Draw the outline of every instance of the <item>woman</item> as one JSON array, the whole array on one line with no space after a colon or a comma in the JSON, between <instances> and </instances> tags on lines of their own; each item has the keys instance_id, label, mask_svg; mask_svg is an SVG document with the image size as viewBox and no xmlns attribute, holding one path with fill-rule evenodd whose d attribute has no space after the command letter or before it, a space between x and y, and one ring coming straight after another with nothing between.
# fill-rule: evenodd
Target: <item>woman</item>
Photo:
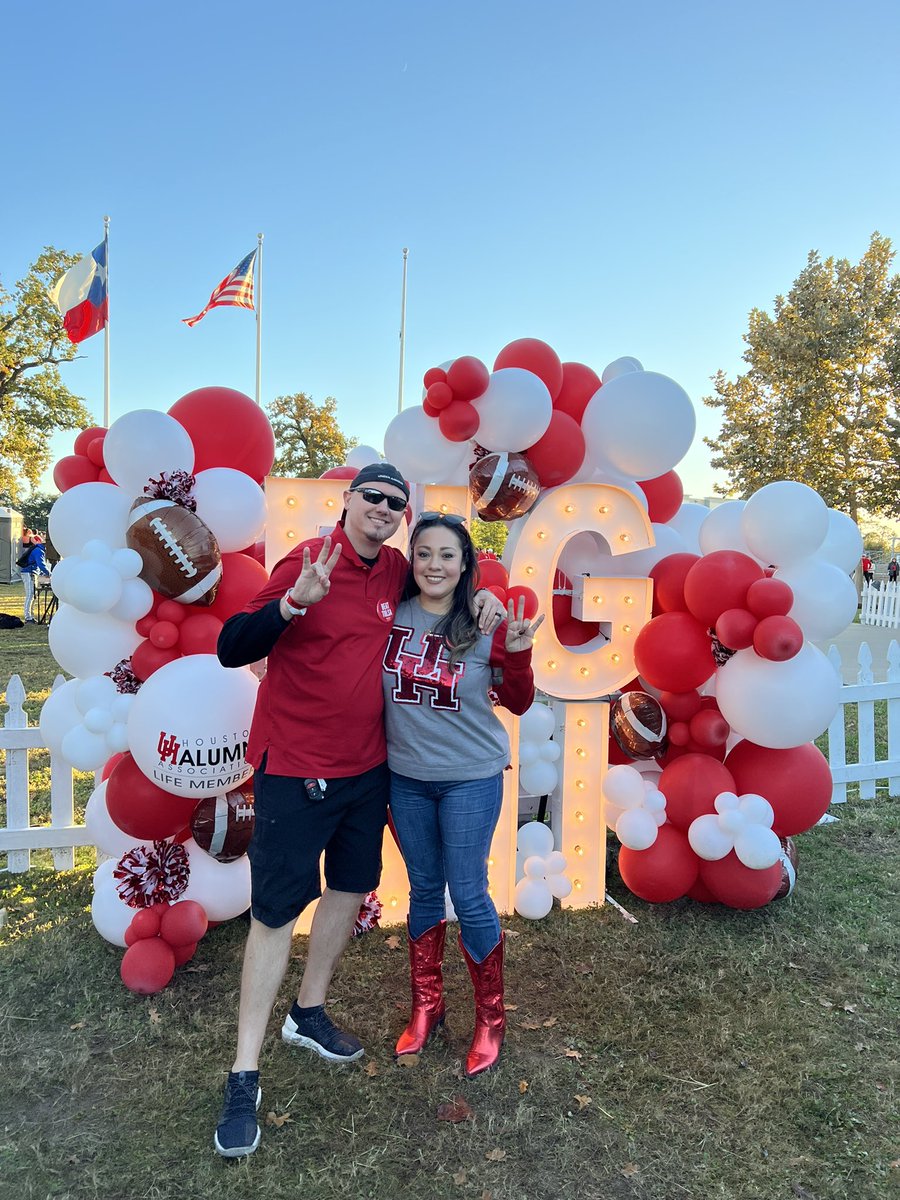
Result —
<instances>
[{"instance_id":1,"label":"woman","mask_svg":"<svg viewBox=\"0 0 900 1200\"><path fill-rule=\"evenodd\" d=\"M33 605L35 594L36 576L49 573L43 542L41 535L26 529L21 538L21 553L17 561L24 589L24 623L36 623L33 614Z\"/></svg>"},{"instance_id":2,"label":"woman","mask_svg":"<svg viewBox=\"0 0 900 1200\"><path fill-rule=\"evenodd\" d=\"M533 637L543 618L531 623L524 619L524 599L494 637L480 635L471 610L477 575L476 551L460 516L424 512L411 532L410 547L411 569L405 596L398 609L384 660L385 717L391 784L391 813L410 878L409 947L413 1014L396 1047L396 1055L418 1053L444 1019L441 969L445 934L445 885L460 923L460 944L475 988L476 1030L465 1069L470 1077L495 1065L506 1029L503 999L503 945L497 913L487 891L487 858L502 803L502 772L510 762L507 732L493 713L492 691L509 710L519 715L532 704L534 688L530 662Z\"/></svg>"}]
</instances>

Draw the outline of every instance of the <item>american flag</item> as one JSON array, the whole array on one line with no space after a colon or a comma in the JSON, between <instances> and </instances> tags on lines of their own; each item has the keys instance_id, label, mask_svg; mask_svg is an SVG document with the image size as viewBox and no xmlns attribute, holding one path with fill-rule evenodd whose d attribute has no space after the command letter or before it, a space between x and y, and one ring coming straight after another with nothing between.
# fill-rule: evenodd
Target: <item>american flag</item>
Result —
<instances>
[{"instance_id":1,"label":"american flag","mask_svg":"<svg viewBox=\"0 0 900 1200\"><path fill-rule=\"evenodd\" d=\"M253 274L257 250L253 250L214 289L206 306L199 314L191 318L183 319L184 323L193 326L201 320L211 308L219 306L237 306L254 310L254 285Z\"/></svg>"}]
</instances>

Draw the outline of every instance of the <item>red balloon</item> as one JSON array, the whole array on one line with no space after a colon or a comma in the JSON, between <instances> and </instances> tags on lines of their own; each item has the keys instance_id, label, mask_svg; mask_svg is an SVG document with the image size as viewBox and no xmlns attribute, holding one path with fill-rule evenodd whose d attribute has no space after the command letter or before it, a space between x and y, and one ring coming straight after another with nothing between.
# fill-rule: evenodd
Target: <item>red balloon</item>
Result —
<instances>
[{"instance_id":1,"label":"red balloon","mask_svg":"<svg viewBox=\"0 0 900 1200\"><path fill-rule=\"evenodd\" d=\"M666 612L653 618L639 632L634 645L635 665L640 675L652 686L661 690L683 692L699 687L713 674L716 665L712 655L710 639L703 626L687 612Z\"/></svg>"},{"instance_id":2,"label":"red balloon","mask_svg":"<svg viewBox=\"0 0 900 1200\"><path fill-rule=\"evenodd\" d=\"M138 767L130 753L126 753L111 773L107 784L106 795L107 810L114 824L125 833L140 840L164 839L180 830L189 820L198 801L197 794L181 797L166 792L156 786Z\"/></svg>"},{"instance_id":3,"label":"red balloon","mask_svg":"<svg viewBox=\"0 0 900 1200\"><path fill-rule=\"evenodd\" d=\"M681 747L687 746L691 739L691 733L689 724L683 721L676 721L668 724L668 737L669 741L672 746Z\"/></svg>"},{"instance_id":4,"label":"red balloon","mask_svg":"<svg viewBox=\"0 0 900 1200\"><path fill-rule=\"evenodd\" d=\"M214 602L206 611L224 621L236 612L240 611L262 588L268 580L268 573L263 566L245 555L238 553L226 553L221 556L223 574Z\"/></svg>"},{"instance_id":5,"label":"red balloon","mask_svg":"<svg viewBox=\"0 0 900 1200\"><path fill-rule=\"evenodd\" d=\"M83 456L87 455L90 444L98 437L105 437L107 430L105 427L89 427L79 433L75 440L73 450L73 454Z\"/></svg>"},{"instance_id":6,"label":"red balloon","mask_svg":"<svg viewBox=\"0 0 900 1200\"><path fill-rule=\"evenodd\" d=\"M250 546L244 548L239 552L254 559L265 567L265 541L261 540Z\"/></svg>"},{"instance_id":7,"label":"red balloon","mask_svg":"<svg viewBox=\"0 0 900 1200\"><path fill-rule=\"evenodd\" d=\"M623 846L619 851L618 866L623 882L637 896L651 903L667 903L684 896L694 885L698 876L699 860L692 850L684 833L667 824L659 828L656 842L645 851L635 851Z\"/></svg>"},{"instance_id":8,"label":"red balloon","mask_svg":"<svg viewBox=\"0 0 900 1200\"><path fill-rule=\"evenodd\" d=\"M425 399L431 407L440 410L445 409L453 403L454 399L453 391L447 382L435 382L428 388Z\"/></svg>"},{"instance_id":9,"label":"red balloon","mask_svg":"<svg viewBox=\"0 0 900 1200\"><path fill-rule=\"evenodd\" d=\"M438 382L445 383L447 379L446 371L440 367L433 367L426 371L423 378L423 385L426 391L433 384Z\"/></svg>"},{"instance_id":10,"label":"red balloon","mask_svg":"<svg viewBox=\"0 0 900 1200\"><path fill-rule=\"evenodd\" d=\"M104 466L103 444L105 436L105 431L104 434L93 439L89 444L87 450L87 456L90 461L100 469Z\"/></svg>"},{"instance_id":11,"label":"red balloon","mask_svg":"<svg viewBox=\"0 0 900 1200\"><path fill-rule=\"evenodd\" d=\"M695 689L681 693L666 691L661 692L660 702L668 718L674 721L688 722L701 708L701 698Z\"/></svg>"},{"instance_id":12,"label":"red balloon","mask_svg":"<svg viewBox=\"0 0 900 1200\"><path fill-rule=\"evenodd\" d=\"M157 647L149 639L140 643L131 654L131 665L135 675L142 681L146 681L157 670L180 656L180 651L173 648L166 649Z\"/></svg>"},{"instance_id":13,"label":"red balloon","mask_svg":"<svg viewBox=\"0 0 900 1200\"><path fill-rule=\"evenodd\" d=\"M151 630L155 625L157 621L156 615L152 611L138 620L135 626L136 631L141 637L148 638Z\"/></svg>"},{"instance_id":14,"label":"red balloon","mask_svg":"<svg viewBox=\"0 0 900 1200\"><path fill-rule=\"evenodd\" d=\"M552 400L558 396L562 388L563 380L563 368L556 352L546 343L538 339L522 338L507 344L498 354L493 367L494 371L505 368L517 367L530 371L541 379L548 388Z\"/></svg>"},{"instance_id":15,"label":"red balloon","mask_svg":"<svg viewBox=\"0 0 900 1200\"><path fill-rule=\"evenodd\" d=\"M570 416L580 425L584 411L589 401L601 387L601 379L591 368L580 362L562 362L563 380L561 389L553 401L554 409Z\"/></svg>"},{"instance_id":16,"label":"red balloon","mask_svg":"<svg viewBox=\"0 0 900 1200\"><path fill-rule=\"evenodd\" d=\"M427 416L435 419L439 417L441 410L430 404L426 397L423 401L423 409Z\"/></svg>"},{"instance_id":17,"label":"red balloon","mask_svg":"<svg viewBox=\"0 0 900 1200\"><path fill-rule=\"evenodd\" d=\"M156 608L155 613L156 620L179 625L183 622L191 610L186 606L169 599L165 599L160 602Z\"/></svg>"},{"instance_id":18,"label":"red balloon","mask_svg":"<svg viewBox=\"0 0 900 1200\"><path fill-rule=\"evenodd\" d=\"M684 595L688 610L707 627L714 626L719 616L728 609L744 607L747 592L752 583L764 578L762 569L756 561L749 556L733 550L719 550L706 555L688 571L684 584Z\"/></svg>"},{"instance_id":19,"label":"red balloon","mask_svg":"<svg viewBox=\"0 0 900 1200\"><path fill-rule=\"evenodd\" d=\"M324 479L332 479L351 480L355 478L358 473L358 469L353 467L343 466L339 466L327 470L321 474L319 478Z\"/></svg>"},{"instance_id":20,"label":"red balloon","mask_svg":"<svg viewBox=\"0 0 900 1200\"><path fill-rule=\"evenodd\" d=\"M153 905L153 906L137 910L130 924L129 929L135 941L158 936L163 912L163 905ZM169 906L165 905L166 912Z\"/></svg>"},{"instance_id":21,"label":"red balloon","mask_svg":"<svg viewBox=\"0 0 900 1200\"><path fill-rule=\"evenodd\" d=\"M747 592L746 607L760 619L770 616L784 616L789 613L794 601L793 591L785 581L772 578L764 578L752 584Z\"/></svg>"},{"instance_id":22,"label":"red balloon","mask_svg":"<svg viewBox=\"0 0 900 1200\"><path fill-rule=\"evenodd\" d=\"M754 635L759 619L751 612L743 608L730 608L721 613L716 622L715 627L716 636L723 645L735 651L748 648L753 644Z\"/></svg>"},{"instance_id":23,"label":"red balloon","mask_svg":"<svg viewBox=\"0 0 900 1200\"><path fill-rule=\"evenodd\" d=\"M676 515L683 501L684 494L681 479L673 469L663 475L647 480L637 482L647 498L650 521L654 523L666 524Z\"/></svg>"},{"instance_id":24,"label":"red balloon","mask_svg":"<svg viewBox=\"0 0 900 1200\"><path fill-rule=\"evenodd\" d=\"M176 645L179 639L179 630L177 625L170 621L157 619L151 629L149 635L149 640L157 649L170 649Z\"/></svg>"},{"instance_id":25,"label":"red balloon","mask_svg":"<svg viewBox=\"0 0 900 1200\"><path fill-rule=\"evenodd\" d=\"M462 356L454 361L447 371L446 380L451 389L456 400L471 401L481 396L487 389L490 379L490 373L484 362L473 356Z\"/></svg>"},{"instance_id":26,"label":"red balloon","mask_svg":"<svg viewBox=\"0 0 900 1200\"><path fill-rule=\"evenodd\" d=\"M671 824L686 833L692 821L699 816L715 812L714 802L719 793L736 791L734 777L727 767L706 754L687 753L665 767L657 782L659 789L666 797L666 817Z\"/></svg>"},{"instance_id":27,"label":"red balloon","mask_svg":"<svg viewBox=\"0 0 900 1200\"><path fill-rule=\"evenodd\" d=\"M509 588L509 579L507 569L499 560L489 559L479 559L477 565L479 583L484 587L497 586L504 589Z\"/></svg>"},{"instance_id":28,"label":"red balloon","mask_svg":"<svg viewBox=\"0 0 900 1200\"><path fill-rule=\"evenodd\" d=\"M687 896L691 899L701 903L717 903L716 898L698 875L698 879L692 888L688 891Z\"/></svg>"},{"instance_id":29,"label":"red balloon","mask_svg":"<svg viewBox=\"0 0 900 1200\"><path fill-rule=\"evenodd\" d=\"M485 590L496 596L505 607L508 599L506 589L497 585L488 585Z\"/></svg>"},{"instance_id":30,"label":"red balloon","mask_svg":"<svg viewBox=\"0 0 900 1200\"><path fill-rule=\"evenodd\" d=\"M789 660L798 654L804 643L804 634L799 625L790 616L774 615L763 618L757 625L753 638L754 649L760 657L777 662Z\"/></svg>"},{"instance_id":31,"label":"red balloon","mask_svg":"<svg viewBox=\"0 0 900 1200\"><path fill-rule=\"evenodd\" d=\"M53 480L57 489L62 492L86 482L94 482L98 480L99 469L86 456L76 455L70 455L58 460L53 469Z\"/></svg>"},{"instance_id":32,"label":"red balloon","mask_svg":"<svg viewBox=\"0 0 900 1200\"><path fill-rule=\"evenodd\" d=\"M480 422L480 417L472 404L464 401L455 401L449 406L440 411L438 419L441 432L449 441L462 442L470 440L477 432Z\"/></svg>"},{"instance_id":33,"label":"red balloon","mask_svg":"<svg viewBox=\"0 0 900 1200\"><path fill-rule=\"evenodd\" d=\"M688 573L695 564L701 561L700 556L685 552L666 556L654 565L649 572L650 577L654 582L654 616L657 608L665 612L686 611L687 607L684 597L684 582Z\"/></svg>"},{"instance_id":34,"label":"red balloon","mask_svg":"<svg viewBox=\"0 0 900 1200\"><path fill-rule=\"evenodd\" d=\"M782 867L780 861L762 871L746 867L732 851L721 860L700 862L700 879L717 901L735 909L748 910L763 907L773 899L782 882Z\"/></svg>"},{"instance_id":35,"label":"red balloon","mask_svg":"<svg viewBox=\"0 0 900 1200\"><path fill-rule=\"evenodd\" d=\"M192 959L197 950L197 942L172 947L176 967L183 965Z\"/></svg>"},{"instance_id":36,"label":"red balloon","mask_svg":"<svg viewBox=\"0 0 900 1200\"><path fill-rule=\"evenodd\" d=\"M222 387L208 387L191 391L176 402L168 411L187 431L191 438L195 453L194 473L213 467L226 467L242 471L259 481L270 472L274 460L275 446L272 429L264 410L248 396L233 389Z\"/></svg>"},{"instance_id":37,"label":"red balloon","mask_svg":"<svg viewBox=\"0 0 900 1200\"><path fill-rule=\"evenodd\" d=\"M207 915L202 905L195 901L186 900L177 902L169 906L162 915L159 932L161 937L173 947L186 945L197 942L205 935L208 925Z\"/></svg>"},{"instance_id":38,"label":"red balloon","mask_svg":"<svg viewBox=\"0 0 900 1200\"><path fill-rule=\"evenodd\" d=\"M125 757L125 753L116 753L110 757L104 765L101 775L101 782L107 780L117 764Z\"/></svg>"},{"instance_id":39,"label":"red balloon","mask_svg":"<svg viewBox=\"0 0 900 1200\"><path fill-rule=\"evenodd\" d=\"M828 762L816 746L811 743L788 749L764 748L744 739L729 751L725 764L735 779L734 791L741 795L749 792L763 795L773 808L775 816L772 828L779 837L795 836L814 826L827 810L831 801L833 782Z\"/></svg>"},{"instance_id":40,"label":"red balloon","mask_svg":"<svg viewBox=\"0 0 900 1200\"><path fill-rule=\"evenodd\" d=\"M508 589L507 599L514 602L516 612L518 615L518 606L520 597L524 597L525 602L524 609L524 618L529 621L538 613L539 601L537 594L530 588L522 585L517 585Z\"/></svg>"},{"instance_id":41,"label":"red balloon","mask_svg":"<svg viewBox=\"0 0 900 1200\"><path fill-rule=\"evenodd\" d=\"M180 629L179 649L183 655L202 654L215 654L219 634L223 626L223 621L211 613L205 612L190 613Z\"/></svg>"},{"instance_id":42,"label":"red balloon","mask_svg":"<svg viewBox=\"0 0 900 1200\"><path fill-rule=\"evenodd\" d=\"M690 738L705 747L724 746L730 733L730 725L717 709L707 708L695 714L691 719L689 725Z\"/></svg>"},{"instance_id":43,"label":"red balloon","mask_svg":"<svg viewBox=\"0 0 900 1200\"><path fill-rule=\"evenodd\" d=\"M553 411L548 428L538 441L524 452L535 469L542 487L556 486L571 479L582 466L585 454L585 439L579 424L565 412Z\"/></svg>"},{"instance_id":44,"label":"red balloon","mask_svg":"<svg viewBox=\"0 0 900 1200\"><path fill-rule=\"evenodd\" d=\"M116 482L105 468L101 468L97 477L97 481L115 485Z\"/></svg>"},{"instance_id":45,"label":"red balloon","mask_svg":"<svg viewBox=\"0 0 900 1200\"><path fill-rule=\"evenodd\" d=\"M143 995L151 995L161 990L170 982L175 970L175 956L170 946L158 936L134 942L125 952L120 968L120 975L125 986L133 992Z\"/></svg>"}]
</instances>

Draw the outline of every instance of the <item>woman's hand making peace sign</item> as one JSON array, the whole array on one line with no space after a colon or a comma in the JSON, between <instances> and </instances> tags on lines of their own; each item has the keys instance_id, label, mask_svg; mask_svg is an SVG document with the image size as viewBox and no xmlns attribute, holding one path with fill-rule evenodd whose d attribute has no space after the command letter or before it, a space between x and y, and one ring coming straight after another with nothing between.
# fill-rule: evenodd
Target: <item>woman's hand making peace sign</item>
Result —
<instances>
[{"instance_id":1,"label":"woman's hand making peace sign","mask_svg":"<svg viewBox=\"0 0 900 1200\"><path fill-rule=\"evenodd\" d=\"M545 618L542 614L532 623L524 618L525 596L520 596L518 600L518 611L513 600L508 601L508 620L505 644L506 651L510 653L532 648L535 634Z\"/></svg>"}]
</instances>

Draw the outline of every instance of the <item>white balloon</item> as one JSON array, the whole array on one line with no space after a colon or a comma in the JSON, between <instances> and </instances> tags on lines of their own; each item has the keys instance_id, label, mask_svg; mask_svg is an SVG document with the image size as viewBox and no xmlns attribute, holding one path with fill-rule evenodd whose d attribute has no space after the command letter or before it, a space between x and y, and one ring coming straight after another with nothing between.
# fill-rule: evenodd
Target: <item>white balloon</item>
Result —
<instances>
[{"instance_id":1,"label":"white balloon","mask_svg":"<svg viewBox=\"0 0 900 1200\"><path fill-rule=\"evenodd\" d=\"M67 604L61 604L49 628L49 645L55 659L66 672L84 678L101 674L113 668L123 659L128 658L141 640L133 625L117 620L106 614L86 614Z\"/></svg>"},{"instance_id":2,"label":"white balloon","mask_svg":"<svg viewBox=\"0 0 900 1200\"><path fill-rule=\"evenodd\" d=\"M788 584L794 593L794 601L789 614L800 626L807 638L818 641L833 637L842 632L852 621L857 611L858 601L855 583L841 568L816 556L779 568L774 577Z\"/></svg>"},{"instance_id":3,"label":"white balloon","mask_svg":"<svg viewBox=\"0 0 900 1200\"><path fill-rule=\"evenodd\" d=\"M82 556L65 578L65 601L85 613L104 613L111 609L120 599L123 585L122 578L111 564Z\"/></svg>"},{"instance_id":4,"label":"white balloon","mask_svg":"<svg viewBox=\"0 0 900 1200\"><path fill-rule=\"evenodd\" d=\"M88 540L98 539L112 546L124 546L128 515L134 496L111 483L90 482L68 489L55 502L50 512L48 524L50 540L61 556L77 555Z\"/></svg>"},{"instance_id":5,"label":"white balloon","mask_svg":"<svg viewBox=\"0 0 900 1200\"><path fill-rule=\"evenodd\" d=\"M686 501L680 507L677 513L667 524L682 537L688 552L700 555L703 553L699 543L699 530L709 515L711 510L703 505Z\"/></svg>"},{"instance_id":6,"label":"white balloon","mask_svg":"<svg viewBox=\"0 0 900 1200\"><path fill-rule=\"evenodd\" d=\"M716 695L720 710L734 731L761 746L780 749L792 748L814 740L826 729L837 713L840 703L840 681L831 663L815 646L807 642L793 658L784 662L771 662L757 656L753 650L739 650L718 672Z\"/></svg>"},{"instance_id":7,"label":"white balloon","mask_svg":"<svg viewBox=\"0 0 900 1200\"><path fill-rule=\"evenodd\" d=\"M153 593L149 585L139 578L125 578L122 583L121 595L118 601L109 611L109 615L119 620L130 624L136 622L149 613L153 606Z\"/></svg>"},{"instance_id":8,"label":"white balloon","mask_svg":"<svg viewBox=\"0 0 900 1200\"><path fill-rule=\"evenodd\" d=\"M745 793L739 797L739 810L754 824L771 828L774 822L774 811L771 805L763 796L753 793Z\"/></svg>"},{"instance_id":9,"label":"white balloon","mask_svg":"<svg viewBox=\"0 0 900 1200\"><path fill-rule=\"evenodd\" d=\"M639 851L647 849L657 841L659 827L654 817L649 813L640 808L635 808L622 813L615 827L616 836L623 845L633 850Z\"/></svg>"},{"instance_id":10,"label":"white balloon","mask_svg":"<svg viewBox=\"0 0 900 1200\"><path fill-rule=\"evenodd\" d=\"M743 533L741 518L747 502L740 500L734 500L725 502L709 510L706 518L700 526L698 541L701 554L706 554L721 550L734 550L753 557Z\"/></svg>"},{"instance_id":11,"label":"white balloon","mask_svg":"<svg viewBox=\"0 0 900 1200\"><path fill-rule=\"evenodd\" d=\"M614 832L618 821L625 809L619 807L604 799L602 811L604 820L609 830Z\"/></svg>"},{"instance_id":12,"label":"white balloon","mask_svg":"<svg viewBox=\"0 0 900 1200\"><path fill-rule=\"evenodd\" d=\"M673 380L655 372L635 371L619 375L608 382L590 399L582 418L582 427L591 458L597 466L605 466L635 479L650 479L666 473L678 463L690 447L696 427L696 419L692 403L686 392Z\"/></svg>"},{"instance_id":13,"label":"white balloon","mask_svg":"<svg viewBox=\"0 0 900 1200\"><path fill-rule=\"evenodd\" d=\"M828 509L829 522L828 531L824 540L816 553L816 557L831 563L850 575L855 571L863 551L863 541L859 528L849 515L834 509Z\"/></svg>"},{"instance_id":14,"label":"white balloon","mask_svg":"<svg viewBox=\"0 0 900 1200\"><path fill-rule=\"evenodd\" d=\"M519 828L517 838L517 850L526 857L530 855L545 857L553 851L553 834L548 825L536 820L528 822Z\"/></svg>"},{"instance_id":15,"label":"white balloon","mask_svg":"<svg viewBox=\"0 0 900 1200\"><path fill-rule=\"evenodd\" d=\"M93 844L103 853L118 859L139 842L131 835L125 833L116 826L109 815L106 803L106 795L107 781L103 781L93 792L86 805L84 823Z\"/></svg>"},{"instance_id":16,"label":"white balloon","mask_svg":"<svg viewBox=\"0 0 900 1200\"><path fill-rule=\"evenodd\" d=\"M81 713L85 714L90 710L97 707L108 708L113 702L118 694L115 683L108 675L98 675L91 678L84 679L78 682L76 690L76 703Z\"/></svg>"},{"instance_id":17,"label":"white balloon","mask_svg":"<svg viewBox=\"0 0 900 1200\"><path fill-rule=\"evenodd\" d=\"M691 847L698 856L707 861L717 861L727 856L734 847L734 839L721 828L718 816L711 814L705 814L693 820L688 830L688 840Z\"/></svg>"},{"instance_id":18,"label":"white balloon","mask_svg":"<svg viewBox=\"0 0 900 1200\"><path fill-rule=\"evenodd\" d=\"M543 880L546 874L545 859L538 855L531 855L525 859L523 866L523 873L526 878Z\"/></svg>"},{"instance_id":19,"label":"white balloon","mask_svg":"<svg viewBox=\"0 0 900 1200\"><path fill-rule=\"evenodd\" d=\"M639 772L627 764L619 764L609 768L602 785L602 793L608 804L612 804L621 809L632 808L642 804L644 796L643 779Z\"/></svg>"},{"instance_id":20,"label":"white balloon","mask_svg":"<svg viewBox=\"0 0 900 1200\"><path fill-rule=\"evenodd\" d=\"M89 710L84 716L84 726L91 734L107 734L114 724L112 713L108 708L95 707Z\"/></svg>"},{"instance_id":21,"label":"white balloon","mask_svg":"<svg viewBox=\"0 0 900 1200\"><path fill-rule=\"evenodd\" d=\"M764 564L782 567L814 554L825 539L829 526L828 509L818 493L804 484L794 481L776 481L756 491L747 502L741 518L742 529L751 553Z\"/></svg>"},{"instance_id":22,"label":"white balloon","mask_svg":"<svg viewBox=\"0 0 900 1200\"><path fill-rule=\"evenodd\" d=\"M457 443L448 441L441 433L438 421L428 416L419 405L404 410L392 419L385 432L385 457L410 481L430 483L446 477L468 462L471 452L470 442Z\"/></svg>"},{"instance_id":23,"label":"white balloon","mask_svg":"<svg viewBox=\"0 0 900 1200\"><path fill-rule=\"evenodd\" d=\"M536 701L521 717L519 729L520 740L524 740L539 743L544 741L553 735L556 725L554 714L550 706Z\"/></svg>"},{"instance_id":24,"label":"white balloon","mask_svg":"<svg viewBox=\"0 0 900 1200\"><path fill-rule=\"evenodd\" d=\"M350 450L346 457L345 464L358 470L366 466L381 462L381 454L374 447L367 445L358 445Z\"/></svg>"},{"instance_id":25,"label":"white balloon","mask_svg":"<svg viewBox=\"0 0 900 1200\"><path fill-rule=\"evenodd\" d=\"M173 794L202 796L239 785L252 774L252 768L245 762L244 755L259 682L248 669L225 669L214 655L190 655L165 664L145 681L137 694L128 715L129 746L134 759L146 776L159 787Z\"/></svg>"},{"instance_id":26,"label":"white balloon","mask_svg":"<svg viewBox=\"0 0 900 1200\"><path fill-rule=\"evenodd\" d=\"M782 849L779 838L772 829L757 825L751 825L736 838L734 848L737 858L748 868L759 870L769 868L779 861Z\"/></svg>"},{"instance_id":27,"label":"white balloon","mask_svg":"<svg viewBox=\"0 0 900 1200\"><path fill-rule=\"evenodd\" d=\"M94 538L84 544L80 553L80 558L106 564L111 562L113 554L111 547L106 543L98 539Z\"/></svg>"},{"instance_id":28,"label":"white balloon","mask_svg":"<svg viewBox=\"0 0 900 1200\"><path fill-rule=\"evenodd\" d=\"M188 855L190 870L189 884L179 899L196 901L202 905L209 920L218 922L232 919L245 911L250 906L250 868L246 854L230 863L221 863L199 847L192 838L183 843Z\"/></svg>"},{"instance_id":29,"label":"white balloon","mask_svg":"<svg viewBox=\"0 0 900 1200\"><path fill-rule=\"evenodd\" d=\"M69 765L78 770L94 771L102 767L109 756L105 736L88 730L83 723L68 731L62 740L62 756Z\"/></svg>"},{"instance_id":30,"label":"white balloon","mask_svg":"<svg viewBox=\"0 0 900 1200\"><path fill-rule=\"evenodd\" d=\"M540 745L538 752L540 758L551 763L558 761L561 756L561 748L559 743L554 741L547 741Z\"/></svg>"},{"instance_id":31,"label":"white balloon","mask_svg":"<svg viewBox=\"0 0 900 1200\"><path fill-rule=\"evenodd\" d=\"M126 723L121 722L114 722L105 736L109 754L121 753L127 751L128 747L128 736Z\"/></svg>"},{"instance_id":32,"label":"white balloon","mask_svg":"<svg viewBox=\"0 0 900 1200\"><path fill-rule=\"evenodd\" d=\"M637 371L643 371L644 368L639 360L630 356L624 356L610 362L604 369L601 376L601 380L604 385L610 381L624 374L628 374Z\"/></svg>"},{"instance_id":33,"label":"white balloon","mask_svg":"<svg viewBox=\"0 0 900 1200\"><path fill-rule=\"evenodd\" d=\"M538 761L541 757L540 751L538 743L520 739L519 748L519 767L528 766Z\"/></svg>"},{"instance_id":34,"label":"white balloon","mask_svg":"<svg viewBox=\"0 0 900 1200\"><path fill-rule=\"evenodd\" d=\"M519 914L528 919L538 920L548 915L553 905L553 898L549 888L545 882L526 878L516 885L514 897L514 907Z\"/></svg>"},{"instance_id":35,"label":"white balloon","mask_svg":"<svg viewBox=\"0 0 900 1200\"><path fill-rule=\"evenodd\" d=\"M236 552L254 544L266 524L266 501L262 488L246 473L229 468L217 467L197 472L193 493L196 504L196 514L214 534L221 552Z\"/></svg>"},{"instance_id":36,"label":"white balloon","mask_svg":"<svg viewBox=\"0 0 900 1200\"><path fill-rule=\"evenodd\" d=\"M81 724L83 714L76 704L76 695L80 680L69 680L53 690L41 708L40 717L40 730L43 741L49 748L53 755L62 756L62 740L70 730Z\"/></svg>"},{"instance_id":37,"label":"white balloon","mask_svg":"<svg viewBox=\"0 0 900 1200\"><path fill-rule=\"evenodd\" d=\"M126 904L119 895L110 872L108 876L101 877L99 884L95 885L95 891L92 899L91 910L92 921L98 933L107 941L114 945L122 947L126 945L125 934L137 910Z\"/></svg>"},{"instance_id":38,"label":"white balloon","mask_svg":"<svg viewBox=\"0 0 900 1200\"><path fill-rule=\"evenodd\" d=\"M567 861L564 855L559 851L553 851L544 857L544 867L546 875L557 874L564 872L567 866Z\"/></svg>"},{"instance_id":39,"label":"white balloon","mask_svg":"<svg viewBox=\"0 0 900 1200\"><path fill-rule=\"evenodd\" d=\"M487 389L474 403L480 422L475 438L479 444L492 451L522 451L537 442L548 428L553 411L550 393L543 381L531 372L521 368L511 367L500 369L492 373Z\"/></svg>"},{"instance_id":40,"label":"white balloon","mask_svg":"<svg viewBox=\"0 0 900 1200\"><path fill-rule=\"evenodd\" d=\"M573 889L572 881L566 876L560 873L555 873L547 876L546 880L546 884L552 896L559 899L563 899L570 895Z\"/></svg>"},{"instance_id":41,"label":"white balloon","mask_svg":"<svg viewBox=\"0 0 900 1200\"><path fill-rule=\"evenodd\" d=\"M140 573L143 568L143 560L137 551L126 546L116 549L113 553L110 561L123 580L135 579Z\"/></svg>"},{"instance_id":42,"label":"white balloon","mask_svg":"<svg viewBox=\"0 0 900 1200\"><path fill-rule=\"evenodd\" d=\"M150 480L177 469L189 472L193 470L195 455L190 436L181 424L168 414L157 410L136 409L125 414L113 423L106 434L103 447L104 464L109 474L133 499L141 494ZM125 544L123 539L110 544L117 545Z\"/></svg>"},{"instance_id":43,"label":"white balloon","mask_svg":"<svg viewBox=\"0 0 900 1200\"><path fill-rule=\"evenodd\" d=\"M54 594L62 601L66 600L65 588L67 579L71 572L81 561L79 555L71 555L60 560L52 570L51 579L51 586Z\"/></svg>"},{"instance_id":44,"label":"white balloon","mask_svg":"<svg viewBox=\"0 0 900 1200\"><path fill-rule=\"evenodd\" d=\"M520 768L519 778L520 786L526 794L538 796L551 794L557 786L559 777L557 768L554 764L543 759L539 758L536 762Z\"/></svg>"}]
</instances>

